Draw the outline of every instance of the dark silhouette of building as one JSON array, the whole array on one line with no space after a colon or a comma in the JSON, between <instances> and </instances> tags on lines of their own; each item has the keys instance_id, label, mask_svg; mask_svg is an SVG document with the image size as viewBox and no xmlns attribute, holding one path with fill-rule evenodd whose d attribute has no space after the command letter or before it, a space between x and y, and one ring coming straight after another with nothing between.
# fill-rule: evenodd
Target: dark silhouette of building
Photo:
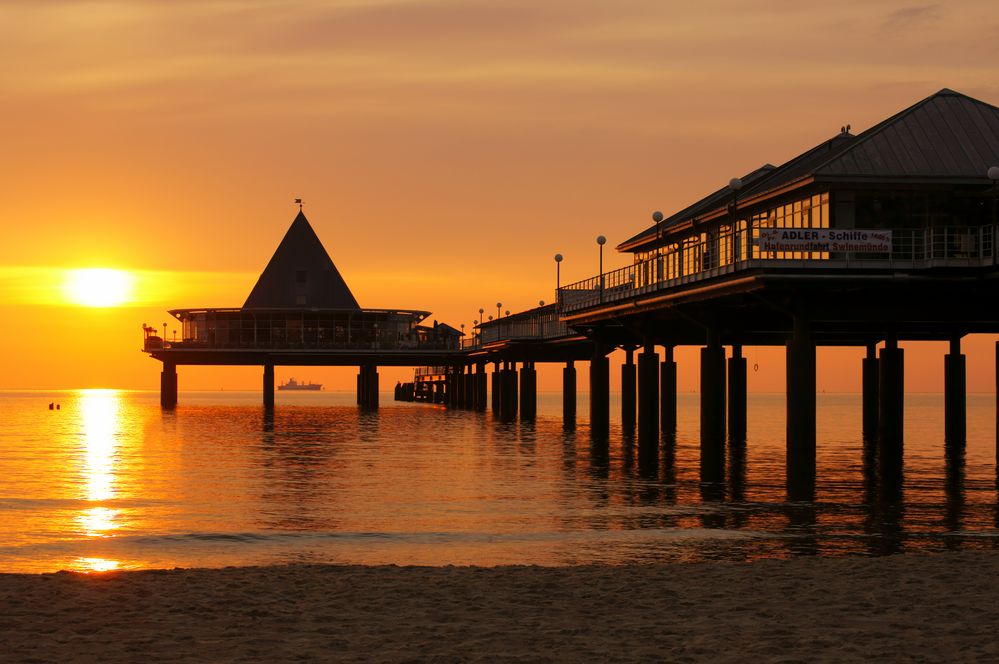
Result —
<instances>
[{"instance_id":1,"label":"dark silhouette of building","mask_svg":"<svg viewBox=\"0 0 999 664\"><path fill-rule=\"evenodd\" d=\"M182 324L182 339L170 341L158 336L156 328L145 326L145 352L164 363L161 389L163 405L170 407L177 402L176 365L260 365L264 367L264 402L273 404L273 370L275 365L356 365L362 368L359 377L359 403L377 406L377 365L391 364L407 366L442 363L460 350L460 333L428 334L421 322L429 316L429 311L401 309L371 309L361 308L304 214L299 212L241 308L175 309L168 312Z\"/></svg>"}]
</instances>

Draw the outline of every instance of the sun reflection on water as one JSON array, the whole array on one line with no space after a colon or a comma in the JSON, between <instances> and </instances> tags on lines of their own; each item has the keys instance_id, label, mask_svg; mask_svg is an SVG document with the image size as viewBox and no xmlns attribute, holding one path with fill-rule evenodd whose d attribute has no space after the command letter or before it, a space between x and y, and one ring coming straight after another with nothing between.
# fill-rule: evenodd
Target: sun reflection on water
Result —
<instances>
[{"instance_id":1,"label":"sun reflection on water","mask_svg":"<svg viewBox=\"0 0 999 664\"><path fill-rule=\"evenodd\" d=\"M114 535L111 531L116 530L117 526L115 520L119 511L104 507L93 507L85 510L78 515L77 521L86 536L91 537L109 537Z\"/></svg>"},{"instance_id":2,"label":"sun reflection on water","mask_svg":"<svg viewBox=\"0 0 999 664\"><path fill-rule=\"evenodd\" d=\"M105 572L119 569L120 565L119 561L93 557L78 557L73 561L73 565L69 569L72 571L85 573L98 572Z\"/></svg>"},{"instance_id":3,"label":"sun reflection on water","mask_svg":"<svg viewBox=\"0 0 999 664\"><path fill-rule=\"evenodd\" d=\"M117 442L116 437L119 426L119 412L120 406L118 394L113 390L82 390L80 404L82 416L83 442L85 453L85 465L84 470L86 485L85 499L92 501L102 501L114 498L114 467Z\"/></svg>"},{"instance_id":4,"label":"sun reflection on water","mask_svg":"<svg viewBox=\"0 0 999 664\"><path fill-rule=\"evenodd\" d=\"M82 390L80 397L80 404L83 450L83 499L95 503L113 500L116 496L116 479L115 472L120 424L121 397L116 390ZM99 503L82 510L75 519L85 537L101 538L112 537L119 526L116 521L119 511ZM119 567L120 561L93 557L81 557L76 560L73 568L79 571L108 571Z\"/></svg>"}]
</instances>

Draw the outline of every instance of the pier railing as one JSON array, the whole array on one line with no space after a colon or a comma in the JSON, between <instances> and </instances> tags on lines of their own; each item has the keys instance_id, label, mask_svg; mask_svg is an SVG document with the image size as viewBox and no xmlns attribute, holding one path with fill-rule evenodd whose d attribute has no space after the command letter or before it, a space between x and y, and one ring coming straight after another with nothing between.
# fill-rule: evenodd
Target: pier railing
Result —
<instances>
[{"instance_id":1,"label":"pier railing","mask_svg":"<svg viewBox=\"0 0 999 664\"><path fill-rule=\"evenodd\" d=\"M182 325L181 339L172 341L160 337L155 328L144 326L146 350L174 349L193 350L269 350L292 351L454 351L460 349L460 336L445 328L417 326L424 313L404 310L335 310L195 309L171 311Z\"/></svg>"},{"instance_id":2,"label":"pier railing","mask_svg":"<svg viewBox=\"0 0 999 664\"><path fill-rule=\"evenodd\" d=\"M906 270L948 267L983 267L996 265L996 227L988 225L979 227L941 227L925 229L892 229L891 251L879 253L857 252L761 251L758 241L758 229L745 229L734 232L724 232L636 263L561 287L558 292L558 305L562 313L578 311L656 291L667 290L737 272L759 269L847 269Z\"/></svg>"},{"instance_id":3,"label":"pier railing","mask_svg":"<svg viewBox=\"0 0 999 664\"><path fill-rule=\"evenodd\" d=\"M223 339L191 340L165 340L158 336L150 336L145 339L143 348L147 351L166 349L187 350L257 350L280 351L395 351L403 352L422 351L452 351L459 350L459 344L457 339L416 341L379 340L371 341L341 342L316 339L296 340L262 341L231 336Z\"/></svg>"},{"instance_id":4,"label":"pier railing","mask_svg":"<svg viewBox=\"0 0 999 664\"><path fill-rule=\"evenodd\" d=\"M451 371L451 368L444 366L419 366L414 369L414 376L418 377L427 376L436 376L445 375Z\"/></svg>"},{"instance_id":5,"label":"pier railing","mask_svg":"<svg viewBox=\"0 0 999 664\"><path fill-rule=\"evenodd\" d=\"M566 324L560 320L559 310L556 305L553 304L497 319L479 326L471 337L462 340L462 349L472 349L503 341L516 341L545 340L569 336L571 333Z\"/></svg>"}]
</instances>

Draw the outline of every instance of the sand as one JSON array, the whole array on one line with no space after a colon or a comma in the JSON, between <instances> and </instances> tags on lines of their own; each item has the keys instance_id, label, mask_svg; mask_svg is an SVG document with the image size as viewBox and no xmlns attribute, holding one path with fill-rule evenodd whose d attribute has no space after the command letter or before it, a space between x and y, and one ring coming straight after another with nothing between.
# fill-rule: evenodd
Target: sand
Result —
<instances>
[{"instance_id":1,"label":"sand","mask_svg":"<svg viewBox=\"0 0 999 664\"><path fill-rule=\"evenodd\" d=\"M302 565L212 570L135 571L92 574L0 575L0 660L13 662L66 661L137 662L145 661L544 662L848 662L852 661L959 662L999 661L999 552L959 552L870 558L768 560L749 563L709 563L662 566L582 567L420 568Z\"/></svg>"}]
</instances>

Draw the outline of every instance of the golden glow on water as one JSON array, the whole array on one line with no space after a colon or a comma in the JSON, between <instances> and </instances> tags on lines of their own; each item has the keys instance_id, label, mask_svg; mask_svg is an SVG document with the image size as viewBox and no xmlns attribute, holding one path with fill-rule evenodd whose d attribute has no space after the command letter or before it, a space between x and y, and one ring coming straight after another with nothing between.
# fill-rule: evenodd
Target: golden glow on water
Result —
<instances>
[{"instance_id":1,"label":"golden glow on water","mask_svg":"<svg viewBox=\"0 0 999 664\"><path fill-rule=\"evenodd\" d=\"M105 572L119 569L120 565L118 561L101 558L91 557L79 557L74 560L74 565L69 569L72 571L87 573L96 572Z\"/></svg>"},{"instance_id":2,"label":"golden glow on water","mask_svg":"<svg viewBox=\"0 0 999 664\"><path fill-rule=\"evenodd\" d=\"M120 414L122 409L121 396L116 390L83 390L80 394L80 406L83 452L83 499L95 503L113 500L116 496L116 466L121 422ZM119 510L102 505L93 505L82 510L75 519L83 536L94 538L112 538L119 526L116 520ZM74 570L99 572L117 569L121 563L117 560L94 557L79 557Z\"/></svg>"},{"instance_id":3,"label":"golden glow on water","mask_svg":"<svg viewBox=\"0 0 999 664\"><path fill-rule=\"evenodd\" d=\"M552 565L754 559L806 555L879 554L959 548L999 548L999 503L996 490L994 396L969 396L969 441L964 455L944 454L940 395L912 395L908 400L904 473L873 467L856 432L862 405L857 395L819 395L816 500L790 500L787 493L782 395L751 395L748 444L727 449L720 481L706 480L697 436L699 405L696 395L679 395L677 437L649 451L623 435L614 421L610 439L598 444L581 421L576 431L562 428L560 394L540 395L538 420L506 422L417 405L387 403L376 414L357 410L351 394L282 395L274 412L262 412L258 394L186 393L175 411L162 411L155 393L87 390L44 393L0 393L0 572L70 571L93 573L136 568L209 567L302 561L368 564L537 564Z\"/></svg>"},{"instance_id":4,"label":"golden glow on water","mask_svg":"<svg viewBox=\"0 0 999 664\"><path fill-rule=\"evenodd\" d=\"M85 510L78 515L77 521L84 534L91 537L108 537L113 536L113 532L117 527L115 520L118 515L118 511L104 507L94 507Z\"/></svg>"},{"instance_id":5,"label":"golden glow on water","mask_svg":"<svg viewBox=\"0 0 999 664\"><path fill-rule=\"evenodd\" d=\"M82 390L80 404L85 462L84 470L86 499L92 501L103 501L115 498L114 483L114 468L120 405L117 390Z\"/></svg>"}]
</instances>

